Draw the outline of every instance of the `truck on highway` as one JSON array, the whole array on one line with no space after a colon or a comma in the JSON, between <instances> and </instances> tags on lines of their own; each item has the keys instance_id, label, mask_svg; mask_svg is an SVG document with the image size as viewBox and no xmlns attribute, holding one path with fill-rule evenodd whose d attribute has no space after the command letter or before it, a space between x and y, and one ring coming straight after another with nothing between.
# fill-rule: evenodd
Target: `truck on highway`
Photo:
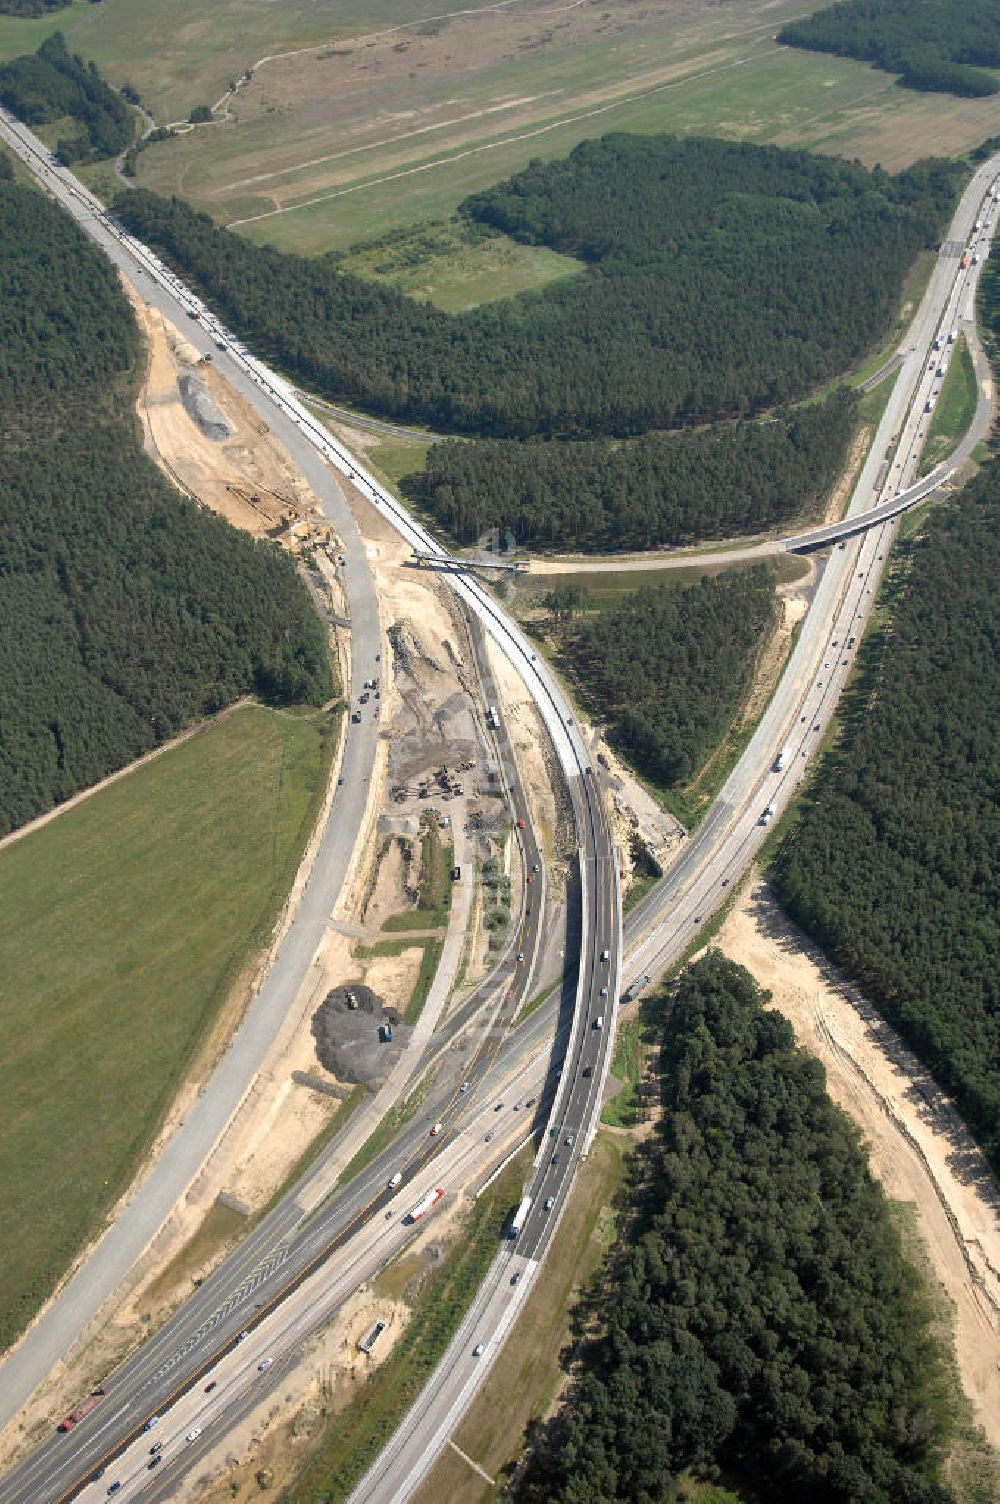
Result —
<instances>
[{"instance_id":1,"label":"truck on highway","mask_svg":"<svg viewBox=\"0 0 1000 1504\"><path fill-rule=\"evenodd\" d=\"M443 1189L438 1188L427 1193L411 1210L403 1220L408 1224L414 1224L423 1218L426 1214L444 1195Z\"/></svg>"},{"instance_id":2,"label":"truck on highway","mask_svg":"<svg viewBox=\"0 0 1000 1504\"><path fill-rule=\"evenodd\" d=\"M521 1201L515 1214L509 1230L509 1237L513 1240L517 1239L524 1227L532 1202L531 1196L525 1196Z\"/></svg>"},{"instance_id":3,"label":"truck on highway","mask_svg":"<svg viewBox=\"0 0 1000 1504\"><path fill-rule=\"evenodd\" d=\"M773 767L773 771L780 772L786 767L791 756L791 747L787 745L782 748L774 762Z\"/></svg>"},{"instance_id":4,"label":"truck on highway","mask_svg":"<svg viewBox=\"0 0 1000 1504\"><path fill-rule=\"evenodd\" d=\"M63 1433L68 1433L87 1415L98 1405L105 1396L105 1391L103 1387L97 1387L90 1393L86 1399L59 1424L58 1430Z\"/></svg>"}]
</instances>

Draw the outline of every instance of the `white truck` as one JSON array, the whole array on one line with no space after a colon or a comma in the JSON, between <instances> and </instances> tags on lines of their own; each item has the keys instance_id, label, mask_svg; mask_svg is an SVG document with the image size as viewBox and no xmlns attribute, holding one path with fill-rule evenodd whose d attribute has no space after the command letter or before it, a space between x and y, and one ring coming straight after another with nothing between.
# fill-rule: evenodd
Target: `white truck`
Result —
<instances>
[{"instance_id":1,"label":"white truck","mask_svg":"<svg viewBox=\"0 0 1000 1504\"><path fill-rule=\"evenodd\" d=\"M792 749L787 745L782 748L774 762L773 767L773 771L781 773L788 764Z\"/></svg>"},{"instance_id":2,"label":"white truck","mask_svg":"<svg viewBox=\"0 0 1000 1504\"><path fill-rule=\"evenodd\" d=\"M404 1220L410 1224L414 1224L423 1218L426 1214L444 1195L443 1189L438 1188L429 1192L413 1207Z\"/></svg>"},{"instance_id":3,"label":"white truck","mask_svg":"<svg viewBox=\"0 0 1000 1504\"><path fill-rule=\"evenodd\" d=\"M514 1217L509 1230L509 1236L511 1240L516 1240L523 1229L532 1203L531 1196L524 1196L520 1203Z\"/></svg>"}]
</instances>

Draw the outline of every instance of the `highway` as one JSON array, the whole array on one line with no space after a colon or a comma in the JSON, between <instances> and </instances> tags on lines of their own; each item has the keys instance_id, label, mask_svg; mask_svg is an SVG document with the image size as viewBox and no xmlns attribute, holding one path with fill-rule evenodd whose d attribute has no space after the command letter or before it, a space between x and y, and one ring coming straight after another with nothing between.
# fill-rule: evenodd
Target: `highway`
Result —
<instances>
[{"instance_id":1,"label":"highway","mask_svg":"<svg viewBox=\"0 0 1000 1504\"><path fill-rule=\"evenodd\" d=\"M565 771L580 831L581 950L577 1002L550 1122L558 1134L542 1143L529 1189L533 1206L521 1237L501 1250L461 1332L434 1379L356 1497L402 1499L427 1469L450 1426L476 1389L539 1267L566 1200L575 1167L594 1129L610 1054L622 968L620 902L614 853L588 754L561 694L523 636L476 581L456 575L450 581L530 685ZM819 740L812 728L830 713L848 665L824 656L840 620L859 627L868 611L880 561L876 551L893 526L887 522L832 555L774 702L717 804L658 892L638 908L630 934L642 927L624 975L657 975L693 940L704 917L724 897L729 873L741 870L764 832L759 822L763 793L779 808L800 775L799 762ZM249 390L265 394L280 438L289 425L293 459L304 442L347 473L414 548L434 552L435 542L302 411L283 383L247 355L154 259L148 288L174 322L185 305L199 313L194 335L221 344ZM923 435L913 407L925 381L926 358L942 307L964 307L972 288L939 263L912 331L914 361L907 357L849 510L859 510L877 496L876 473L891 458L895 486L909 482ZM33 1454L31 1479L12 1475L0 1499L61 1499L75 1496L103 1452L93 1457L95 1445L113 1451L131 1439L145 1419L139 1388L109 1388L108 1398L78 1430ZM297 1286L283 1296L281 1323L273 1322L266 1299L244 1344L234 1326L221 1348L222 1319L201 1343L216 1349L209 1361L194 1347L176 1361L178 1331L158 1333L145 1348L171 1377L171 1442L206 1369L203 1363L240 1365L265 1324L271 1348L285 1342L296 1321ZM344 1232L367 1231L348 1256L363 1261L384 1236L382 1206L367 1175L351 1188L338 1214L347 1217ZM99 207L87 202L65 173L56 185L95 239L105 238L136 275L132 258L148 254L104 224ZM793 762L783 774L768 774L778 750L794 732ZM435 1152L443 1156L462 1139L446 1119ZM473 1330L487 1350L475 1361L461 1346ZM326 1252L316 1270L342 1267L331 1255L347 1247L347 1239ZM979 203L970 189L955 218L960 231L963 215ZM977 174L978 189L992 181L997 162ZM145 1480L137 1473L121 1497L133 1497ZM473 1151L483 1157L484 1135L473 1134ZM302 1237L330 1238L316 1223ZM12 134L32 160L20 127ZM469 1091L465 1111L482 1110ZM426 1126L421 1126L422 1152L429 1154ZM510 1058L520 1058L520 1032ZM416 1179L426 1166L414 1162Z\"/></svg>"},{"instance_id":2,"label":"highway","mask_svg":"<svg viewBox=\"0 0 1000 1504\"><path fill-rule=\"evenodd\" d=\"M745 752L698 831L657 886L628 918L624 980L644 986L674 967L697 942L703 922L725 901L732 884L747 868L794 791L834 709L852 665L855 646L869 614L896 523L898 497L915 481L929 417L940 388L935 338L947 349L949 336L963 330L975 350L981 387L975 420L947 467L958 466L987 431L992 402L981 384L989 375L980 353L973 315L978 268L986 259L996 217L1000 154L981 167L964 193L923 300L907 336L908 351L846 512L853 518L887 502L892 515L836 548L826 567L777 690ZM524 1232L499 1260L424 1390L351 1497L351 1504L397 1504L417 1490L487 1374L538 1271L566 1187L542 1180L543 1192L556 1197L551 1213L535 1199ZM559 1129L539 1153L542 1169L547 1155L567 1152L566 1137L576 1130L587 1104L589 1054L578 1033L570 1043L563 1080L577 1083L557 1103L551 1122ZM980 262L962 271L954 245L975 245ZM944 478L934 474L924 484L928 493Z\"/></svg>"},{"instance_id":3,"label":"highway","mask_svg":"<svg viewBox=\"0 0 1000 1504\"><path fill-rule=\"evenodd\" d=\"M0 135L145 298L185 332L194 347L212 356L225 376L264 417L305 475L344 539L350 576L352 556L360 557L360 540L337 488L331 491L329 469L344 474L417 552L436 552L437 544L405 511L394 497L320 426L285 382L248 352L150 251L116 226L98 202L25 127L0 110ZM602 988L614 999L621 963L617 862L587 748L557 681L520 630L477 580L449 573L449 583L524 680L545 723L568 784L579 834L581 960L569 1049L607 1005ZM0 1488L0 1499L69 1499L81 1491L94 1467L92 1437L106 1450L109 1427L118 1427L118 1447L135 1439L152 1408L174 1403L200 1379L206 1340L214 1361L231 1351L239 1333L221 1341L229 1307L183 1356L184 1379L175 1381L173 1361L160 1364L141 1402L142 1384L133 1374L100 1404L101 1423L90 1421L71 1433L53 1457L51 1447L43 1447ZM51 1340L42 1347L50 1367L82 1325L59 1300L48 1313ZM313 1267L323 1265L342 1245L318 1233L322 1251L306 1250L305 1272L286 1281L273 1304L284 1304ZM595 1046L595 1090L586 1092L596 1108L596 1087L605 1077L611 1055L615 1012L607 1008L607 1024ZM12 1385L6 1385L8 1361L0 1371L14 1412L41 1379L42 1373L15 1373ZM373 763L370 743L350 733L344 759L366 779ZM372 666L355 651L352 656L352 700ZM142 1351L159 1355L170 1342L177 1353L177 1330L158 1334ZM120 1258L108 1295L141 1249L136 1246L129 1259ZM214 1077L198 1102L219 1100ZM279 1248L273 1256L284 1278L288 1252ZM559 1178L570 1177L576 1157L567 1154ZM106 1281L112 1260L98 1260L99 1273ZM360 1220L370 1222L380 1207L372 1202ZM272 1312L267 1300L254 1320L259 1324ZM197 1159L176 1191L179 1195L202 1159ZM80 1272L95 1283L91 1259ZM164 1185L155 1169L146 1182ZM157 1226L168 1213L173 1200L161 1210ZM432 1149L441 1152L444 1133Z\"/></svg>"}]
</instances>

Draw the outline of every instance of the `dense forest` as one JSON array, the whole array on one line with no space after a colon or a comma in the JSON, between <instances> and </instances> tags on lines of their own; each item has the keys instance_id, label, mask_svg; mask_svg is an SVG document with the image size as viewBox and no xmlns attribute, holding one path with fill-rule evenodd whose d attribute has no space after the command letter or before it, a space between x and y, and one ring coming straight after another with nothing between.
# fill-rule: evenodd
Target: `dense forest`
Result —
<instances>
[{"instance_id":1,"label":"dense forest","mask_svg":"<svg viewBox=\"0 0 1000 1504\"><path fill-rule=\"evenodd\" d=\"M750 974L713 952L683 974L672 990L661 1059L665 1113L658 1137L642 1151L640 1202L581 1317L592 1332L574 1352L575 1376L554 1419L542 1429L526 1475L514 1495L530 1504L663 1504L678 1497L678 1477L685 1469L711 1473L720 1466L748 1480L755 1497L826 1504L947 1504L953 1495L936 1480L947 1435L946 1362L930 1331L928 1304L916 1275L904 1258L896 1229L854 1127L826 1096L824 1068L800 1049L785 1018L764 1010L762 995Z\"/></svg>"},{"instance_id":2,"label":"dense forest","mask_svg":"<svg viewBox=\"0 0 1000 1504\"><path fill-rule=\"evenodd\" d=\"M68 51L62 33L57 32L43 42L37 52L0 64L0 103L29 125L39 125L71 118L79 124L76 133L58 139L55 154L66 164L115 156L130 144L136 118L126 102L103 81L95 65Z\"/></svg>"},{"instance_id":3,"label":"dense forest","mask_svg":"<svg viewBox=\"0 0 1000 1504\"><path fill-rule=\"evenodd\" d=\"M846 711L844 741L823 768L799 826L780 851L776 869L779 896L788 910L861 984L949 1092L1000 1171L1000 1015L996 961L1000 948L1000 599L1000 467L995 462L966 487L958 503L932 515L897 567L904 578L888 636L865 645L861 683Z\"/></svg>"},{"instance_id":4,"label":"dense forest","mask_svg":"<svg viewBox=\"0 0 1000 1504\"><path fill-rule=\"evenodd\" d=\"M1000 7L992 0L900 0L843 0L787 25L777 35L780 43L864 60L885 71L899 75L899 83L918 90L947 92L964 97L988 96L1000 91L1000 80L983 70L1000 68Z\"/></svg>"},{"instance_id":5,"label":"dense forest","mask_svg":"<svg viewBox=\"0 0 1000 1504\"><path fill-rule=\"evenodd\" d=\"M843 468L856 417L856 401L845 391L819 403L780 414L774 419L679 433L650 435L634 442L517 440L447 441L430 447L423 472L403 479L402 490L461 543L472 544L493 526L513 535L519 545L536 548L567 546L584 550L642 549L760 530L815 509Z\"/></svg>"},{"instance_id":6,"label":"dense forest","mask_svg":"<svg viewBox=\"0 0 1000 1504\"><path fill-rule=\"evenodd\" d=\"M14 183L9 161L0 156L0 448L4 451L0 555L0 835L9 831L136 757L201 713L214 711L251 690L276 700L323 700L331 690L324 634L291 559L270 543L254 541L174 492L143 452L132 407L141 355L138 332L112 266L57 207L37 191Z\"/></svg>"},{"instance_id":7,"label":"dense forest","mask_svg":"<svg viewBox=\"0 0 1000 1504\"><path fill-rule=\"evenodd\" d=\"M609 741L642 772L664 788L688 781L729 726L747 692L757 653L777 617L772 578L763 566L708 577L695 586L664 584L644 587L597 611L566 617L556 630L561 659L589 710L606 722Z\"/></svg>"},{"instance_id":8,"label":"dense forest","mask_svg":"<svg viewBox=\"0 0 1000 1504\"><path fill-rule=\"evenodd\" d=\"M955 163L926 162L896 176L808 153L725 141L617 135L581 144L565 161L536 165L463 206L468 215L585 261L584 272L539 291L451 315L339 270L334 257L306 258L252 245L184 205L141 190L122 195L115 208L130 229L164 253L257 349L315 392L379 412L485 436L627 434L749 413L789 400L839 373L879 337L895 311L902 278L920 247L935 243L965 170Z\"/></svg>"},{"instance_id":9,"label":"dense forest","mask_svg":"<svg viewBox=\"0 0 1000 1504\"><path fill-rule=\"evenodd\" d=\"M33 18L41 16L55 10L62 9L70 4L73 0L0 0L0 15L8 15L20 18Z\"/></svg>"}]
</instances>

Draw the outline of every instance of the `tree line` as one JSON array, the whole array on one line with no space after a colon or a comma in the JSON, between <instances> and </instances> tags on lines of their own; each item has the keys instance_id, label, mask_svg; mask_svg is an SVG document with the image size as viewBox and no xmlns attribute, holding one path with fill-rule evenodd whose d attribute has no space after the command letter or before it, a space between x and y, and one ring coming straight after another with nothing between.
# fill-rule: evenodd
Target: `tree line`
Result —
<instances>
[{"instance_id":1,"label":"tree line","mask_svg":"<svg viewBox=\"0 0 1000 1504\"><path fill-rule=\"evenodd\" d=\"M996 802L1000 776L1000 613L995 584L1000 564L1000 470L994 462L968 485L957 503L935 513L903 557L904 582L888 633L864 645L862 679L848 708L842 744L821 770L800 822L779 854L775 869L779 897L789 912L859 982L950 1094L998 1171L1000 1167L1000 1019L996 966L1000 943L1000 813Z\"/></svg>"},{"instance_id":2,"label":"tree line","mask_svg":"<svg viewBox=\"0 0 1000 1504\"><path fill-rule=\"evenodd\" d=\"M0 0L0 14L8 15L20 18L36 18L52 11L64 8L71 3L71 0Z\"/></svg>"},{"instance_id":3,"label":"tree line","mask_svg":"<svg viewBox=\"0 0 1000 1504\"><path fill-rule=\"evenodd\" d=\"M820 403L778 413L774 419L666 434L651 434L633 442L517 440L448 440L430 447L422 472L403 478L402 491L460 543L473 544L492 527L513 535L519 545L536 549L569 546L585 551L677 546L712 537L759 531L817 509L844 466L856 420L857 402L845 389Z\"/></svg>"},{"instance_id":4,"label":"tree line","mask_svg":"<svg viewBox=\"0 0 1000 1504\"><path fill-rule=\"evenodd\" d=\"M900 84L917 90L946 92L965 97L982 97L1000 91L1000 82L986 70L1000 67L1000 13L994 0L963 0L959 6L948 0L841 0L807 17L789 23L780 30L777 40L783 44L864 60L882 70L899 75Z\"/></svg>"},{"instance_id":5,"label":"tree line","mask_svg":"<svg viewBox=\"0 0 1000 1504\"><path fill-rule=\"evenodd\" d=\"M682 784L692 777L731 722L747 693L758 651L775 624L777 609L772 577L763 565L705 578L694 586L663 584L642 587L609 606L577 616L568 611L553 628L563 664L589 711L607 723L608 740L640 771L664 788Z\"/></svg>"},{"instance_id":6,"label":"tree line","mask_svg":"<svg viewBox=\"0 0 1000 1504\"><path fill-rule=\"evenodd\" d=\"M283 254L220 229L184 204L140 190L123 194L115 208L130 229L163 252L235 329L299 382L333 400L350 400L374 412L429 423L440 429L495 437L624 435L754 413L791 399L835 376L873 344L893 316L903 274L920 248L935 242L963 173L954 163L928 162L895 177L856 164L748 143L618 135L582 144L564 162L534 164L505 184L465 202L466 215L584 260L584 272L548 288L451 315L340 270L335 258Z\"/></svg>"},{"instance_id":7,"label":"tree line","mask_svg":"<svg viewBox=\"0 0 1000 1504\"><path fill-rule=\"evenodd\" d=\"M675 982L667 996L661 1062L664 1115L657 1136L639 1153L637 1202L594 1288L577 1313L584 1335L574 1352L574 1376L553 1420L538 1429L527 1472L513 1495L529 1504L662 1504L678 1498L682 1473L712 1477L723 1467L761 1497L829 1504L950 1504L954 1496L938 1479L950 1428L946 1358L932 1334L932 1311L919 1277L904 1258L895 1222L870 1170L857 1130L827 1096L822 1064L796 1047L789 1022L762 1006L767 999L748 972L712 952Z\"/></svg>"},{"instance_id":8,"label":"tree line","mask_svg":"<svg viewBox=\"0 0 1000 1504\"><path fill-rule=\"evenodd\" d=\"M31 187L15 184L8 159L0 157L0 438L5 456L0 545L0 834L15 828L155 746L190 721L252 691L274 701L322 701L332 692L324 633L291 559L270 543L252 540L172 490L143 451L132 406L142 364L138 331L112 267L59 208Z\"/></svg>"},{"instance_id":9,"label":"tree line","mask_svg":"<svg viewBox=\"0 0 1000 1504\"><path fill-rule=\"evenodd\" d=\"M70 116L79 125L74 135L59 138L55 153L66 165L113 156L124 150L132 140L135 118L127 103L106 84L93 63L85 63L81 55L69 53L62 32L56 32L42 43L37 51L0 65L0 103L29 125L47 124Z\"/></svg>"}]
</instances>

